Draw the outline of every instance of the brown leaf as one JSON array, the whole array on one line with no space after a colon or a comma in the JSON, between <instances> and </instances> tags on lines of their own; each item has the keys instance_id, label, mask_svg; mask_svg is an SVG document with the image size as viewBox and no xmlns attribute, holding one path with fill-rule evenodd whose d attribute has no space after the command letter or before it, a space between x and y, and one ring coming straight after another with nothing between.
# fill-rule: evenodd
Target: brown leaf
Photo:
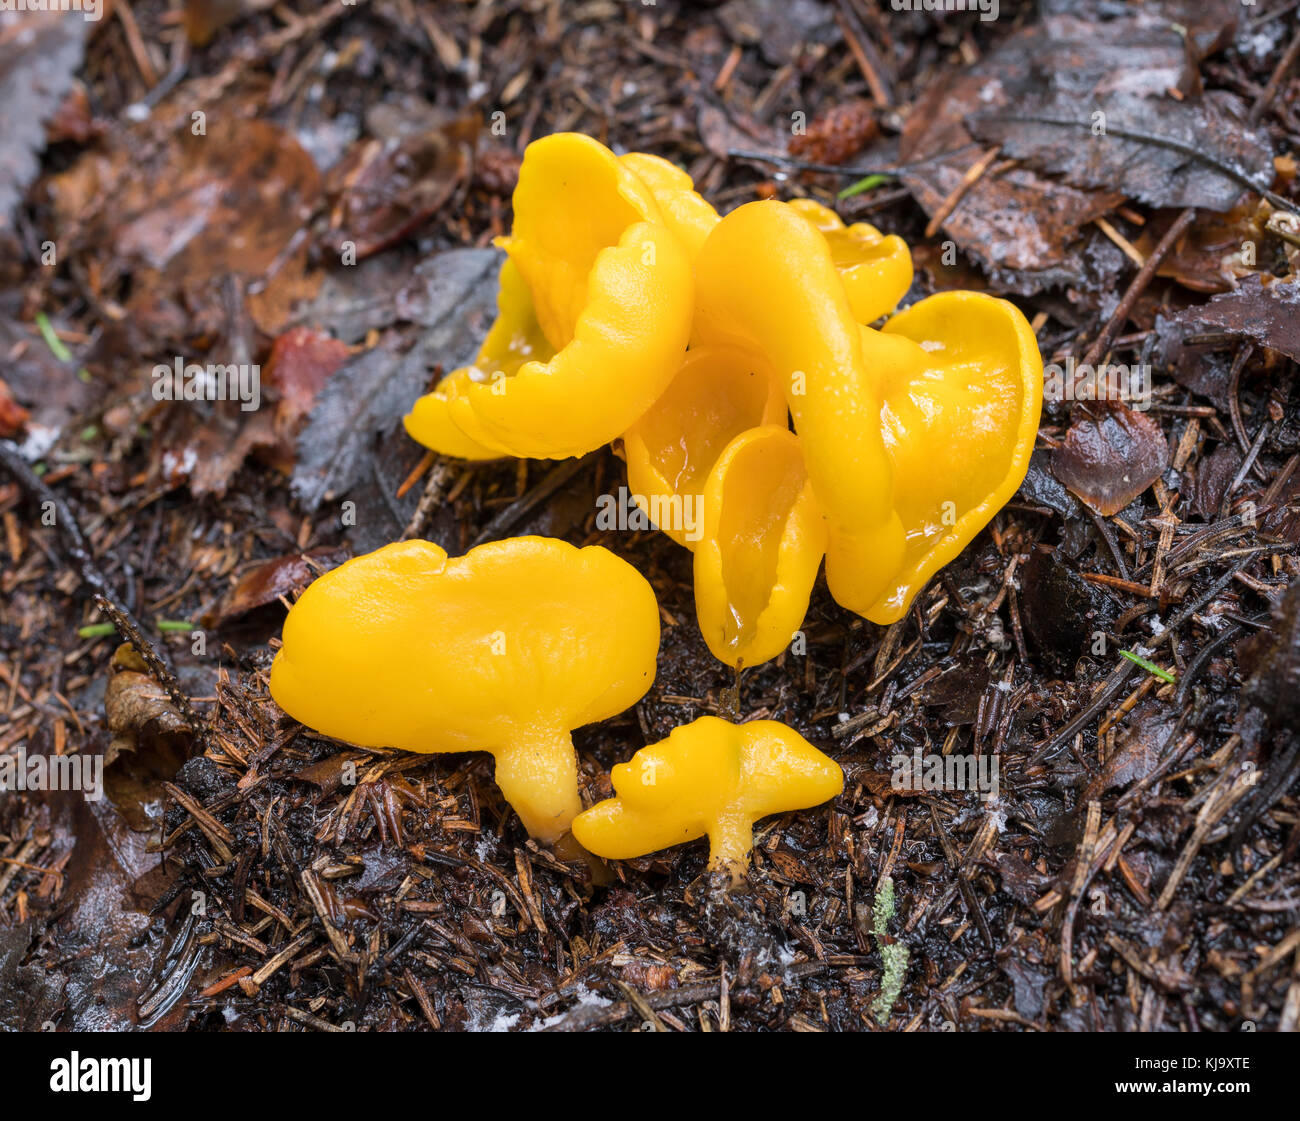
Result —
<instances>
[{"instance_id":1,"label":"brown leaf","mask_svg":"<svg viewBox=\"0 0 1300 1121\"><path fill-rule=\"evenodd\" d=\"M1225 214L1199 213L1194 223L1163 260L1157 272L1158 276L1175 279L1184 286L1195 291L1213 293L1232 290L1240 280L1255 271L1242 260L1242 248L1246 243L1263 248L1269 241L1264 227L1272 210L1268 202L1247 195L1240 203ZM1133 244L1143 256L1149 256L1175 217L1175 211L1149 221Z\"/></svg>"},{"instance_id":2,"label":"brown leaf","mask_svg":"<svg viewBox=\"0 0 1300 1121\"><path fill-rule=\"evenodd\" d=\"M1227 443L1219 446L1210 454L1199 461L1196 470L1194 494L1192 498L1192 509L1203 518L1211 521L1216 519L1228 488L1241 466L1244 456L1235 444Z\"/></svg>"},{"instance_id":3,"label":"brown leaf","mask_svg":"<svg viewBox=\"0 0 1300 1121\"><path fill-rule=\"evenodd\" d=\"M3 378L0 378L0 437L11 438L16 435L25 425L29 416L29 412L17 403Z\"/></svg>"},{"instance_id":4,"label":"brown leaf","mask_svg":"<svg viewBox=\"0 0 1300 1121\"><path fill-rule=\"evenodd\" d=\"M904 163L930 159L899 177L928 214L934 215L962 184L963 177L980 155L968 122L973 112L1013 112L1057 91L1077 97L1083 88L1106 93L1156 91L1187 84L1194 76L1182 38L1156 19L1136 16L1104 22L1054 14L1011 34L977 63L932 84L910 112L900 141L899 158ZM1109 188L1071 186L1025 166L999 171L992 169L972 186L944 222L942 228L1004 288L1026 295L1060 283L1098 292L1126 266L1122 253L1088 225L1120 204L1124 193Z\"/></svg>"},{"instance_id":5,"label":"brown leaf","mask_svg":"<svg viewBox=\"0 0 1300 1121\"><path fill-rule=\"evenodd\" d=\"M1293 280L1272 279L1267 283L1258 275L1251 275L1235 291L1216 296L1202 307L1189 309L1171 318L1176 322L1203 324L1206 330L1218 330L1243 337L1259 345L1279 352L1294 360L1300 361L1300 286Z\"/></svg>"},{"instance_id":6,"label":"brown leaf","mask_svg":"<svg viewBox=\"0 0 1300 1121\"><path fill-rule=\"evenodd\" d=\"M1163 90L1109 91L1103 100L1106 133L1092 135L1091 106L1080 106L1077 90L1035 91L1011 107L973 114L967 125L982 142L1001 144L1004 152L1081 189L1119 189L1128 197L1154 207L1197 207L1221 212L1231 209L1245 189L1240 181L1185 151L1137 138L1137 134L1177 144L1250 176L1253 169L1271 169L1273 151L1264 132L1246 125L1246 106L1240 97L1227 91L1212 91L1201 97L1176 99Z\"/></svg>"},{"instance_id":7,"label":"brown leaf","mask_svg":"<svg viewBox=\"0 0 1300 1121\"><path fill-rule=\"evenodd\" d=\"M273 334L279 331L295 303L311 298L319 286L320 270L306 269L304 231L321 198L321 177L312 159L291 133L267 121L212 117L206 135L168 134L159 142L139 137L144 152L136 154L124 144L114 149L108 166L96 161L90 184L77 187L70 171L61 189L66 205L74 205L90 191L92 198L115 197L115 206L97 218L82 252L101 252L105 271L132 275L132 290L128 307L138 328L152 338L183 341L204 334L224 337L230 329L231 286L246 295L248 310L259 327Z\"/></svg>"},{"instance_id":8,"label":"brown leaf","mask_svg":"<svg viewBox=\"0 0 1300 1121\"><path fill-rule=\"evenodd\" d=\"M329 192L334 201L331 216L331 245L340 251L346 241L354 244L358 261L406 237L447 202L463 178L467 167L462 144L477 122L459 118L429 130L384 141L372 138L359 142L329 174Z\"/></svg>"},{"instance_id":9,"label":"brown leaf","mask_svg":"<svg viewBox=\"0 0 1300 1121\"><path fill-rule=\"evenodd\" d=\"M172 779L187 757L194 733L160 685L144 671L144 664L132 646L123 643L115 653L105 691L104 704L111 741L105 757L104 792L132 831L146 832L158 826L163 782Z\"/></svg>"},{"instance_id":10,"label":"brown leaf","mask_svg":"<svg viewBox=\"0 0 1300 1121\"><path fill-rule=\"evenodd\" d=\"M322 572L334 568L348 558L349 550L337 547L322 547L305 552L286 555L263 562L244 574L213 611L204 615L203 622L206 627L217 627L229 620L277 600L281 596L300 592Z\"/></svg>"},{"instance_id":11,"label":"brown leaf","mask_svg":"<svg viewBox=\"0 0 1300 1121\"><path fill-rule=\"evenodd\" d=\"M343 751L302 768L292 776L296 780L319 787L322 797L334 792L342 785L344 774L349 764L356 770L360 770L368 756L355 752Z\"/></svg>"},{"instance_id":12,"label":"brown leaf","mask_svg":"<svg viewBox=\"0 0 1300 1121\"><path fill-rule=\"evenodd\" d=\"M107 684L104 701L108 727L113 739L107 762L111 763L119 752L154 748L164 741L179 740L188 743L192 734L189 726L160 685L145 670L144 663L130 646L123 644L114 655L112 673Z\"/></svg>"},{"instance_id":13,"label":"brown leaf","mask_svg":"<svg viewBox=\"0 0 1300 1121\"><path fill-rule=\"evenodd\" d=\"M1089 785L1085 799L1094 799L1112 788L1126 788L1148 776L1160 762L1161 752L1175 724L1167 706L1162 702L1148 700L1144 702L1129 716L1113 753L1108 757L1102 770Z\"/></svg>"},{"instance_id":14,"label":"brown leaf","mask_svg":"<svg viewBox=\"0 0 1300 1121\"><path fill-rule=\"evenodd\" d=\"M156 270L167 270L170 276L207 277L230 274L259 279L269 270L308 217L320 191L320 176L312 159L291 134L266 120L214 119L204 136L191 136L187 131L165 148L155 174L133 177L126 196L117 202L112 230L118 252Z\"/></svg>"},{"instance_id":15,"label":"brown leaf","mask_svg":"<svg viewBox=\"0 0 1300 1121\"><path fill-rule=\"evenodd\" d=\"M758 149L778 151L781 143L772 129L761 127L745 118L738 110L725 109L702 98L697 115L697 127L701 141L711 154L721 159L730 159L728 152L733 149Z\"/></svg>"},{"instance_id":16,"label":"brown leaf","mask_svg":"<svg viewBox=\"0 0 1300 1121\"><path fill-rule=\"evenodd\" d=\"M1052 471L1070 491L1104 516L1115 514L1136 498L1161 475L1168 462L1168 446L1159 426L1144 414L1136 412L1119 403L1080 410L1062 445L1053 452Z\"/></svg>"},{"instance_id":17,"label":"brown leaf","mask_svg":"<svg viewBox=\"0 0 1300 1121\"><path fill-rule=\"evenodd\" d=\"M945 670L919 691L918 700L924 707L941 707L940 717L949 727L974 723L978 714L980 701L988 685L990 671L982 660L972 659L961 661Z\"/></svg>"}]
</instances>

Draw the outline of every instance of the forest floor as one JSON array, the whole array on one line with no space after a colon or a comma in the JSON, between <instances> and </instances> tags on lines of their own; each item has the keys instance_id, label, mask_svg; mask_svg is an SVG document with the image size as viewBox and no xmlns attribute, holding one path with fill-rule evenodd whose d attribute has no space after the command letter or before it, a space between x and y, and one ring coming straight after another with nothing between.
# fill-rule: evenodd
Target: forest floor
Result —
<instances>
[{"instance_id":1,"label":"forest floor","mask_svg":"<svg viewBox=\"0 0 1300 1121\"><path fill-rule=\"evenodd\" d=\"M0 86L25 99L0 149L0 634L0 758L102 757L104 798L35 790L0 792L0 1026L216 1030L1295 1030L1300 1024L1299 590L1288 593L1300 540L1300 316L1296 312L1300 51L1295 2L1002 3L997 19L813 0L365 2L115 0L98 24L56 17L0 23ZM518 159L531 138L566 129L679 162L720 212L759 197L811 196L909 241L917 267L911 299L953 287L1011 297L1033 322L1045 361L1149 366L1150 396L1133 404L1048 403L1030 473L1018 495L890 628L840 609L819 579L805 627L806 649L735 676L709 654L695 623L690 555L660 533L600 530L595 501L626 483L614 449L566 462L433 463L401 430L400 416L438 373L471 355L494 307L494 237L507 231ZM405 533L460 552L479 541L525 532L606 545L651 580L665 619L657 681L635 710L576 734L585 797L607 795L609 767L701 714L785 720L843 765L847 786L831 804L762 822L748 885L734 892L709 882L703 842L613 865L604 884L529 840L493 785L491 758L359 750L294 724L270 700L266 680L286 608L316 574ZM189 362L258 363L265 372L262 408L155 401L150 371L181 356ZM897 790L898 758L919 753L995 758L999 791ZM883 944L910 955L896 1001L881 1000ZM1094 106L1114 122L1104 154L1088 142ZM878 934L872 908L892 884L895 908ZM777 162L785 156L854 170L811 172ZM884 177L836 202L868 170ZM125 627L148 657L118 648Z\"/></svg>"}]
</instances>

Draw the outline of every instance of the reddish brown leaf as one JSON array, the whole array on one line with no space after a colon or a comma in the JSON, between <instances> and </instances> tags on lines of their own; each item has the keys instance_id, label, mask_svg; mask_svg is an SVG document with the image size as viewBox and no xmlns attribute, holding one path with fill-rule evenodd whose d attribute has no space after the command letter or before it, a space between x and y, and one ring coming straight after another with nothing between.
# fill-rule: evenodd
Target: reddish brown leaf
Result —
<instances>
[{"instance_id":1,"label":"reddish brown leaf","mask_svg":"<svg viewBox=\"0 0 1300 1121\"><path fill-rule=\"evenodd\" d=\"M1104 516L1109 516L1121 510L1137 497L1160 476L1168 463L1168 447L1160 428L1147 416L1119 404L1080 410L1063 443L1053 454L1052 471L1070 491Z\"/></svg>"},{"instance_id":2,"label":"reddish brown leaf","mask_svg":"<svg viewBox=\"0 0 1300 1121\"><path fill-rule=\"evenodd\" d=\"M292 428L309 412L320 389L350 354L350 348L343 342L311 327L295 327L281 335L274 342L265 370L266 383L278 393L277 427Z\"/></svg>"},{"instance_id":3,"label":"reddish brown leaf","mask_svg":"<svg viewBox=\"0 0 1300 1121\"><path fill-rule=\"evenodd\" d=\"M0 378L0 437L10 438L16 435L25 425L29 415L28 411L17 403L4 380Z\"/></svg>"},{"instance_id":4,"label":"reddish brown leaf","mask_svg":"<svg viewBox=\"0 0 1300 1121\"><path fill-rule=\"evenodd\" d=\"M274 443L259 450L259 456L284 472L292 471L296 461L296 437L319 392L351 353L350 348L342 341L309 327L294 327L277 338L267 361L264 380L266 386L278 395L273 417Z\"/></svg>"},{"instance_id":5,"label":"reddish brown leaf","mask_svg":"<svg viewBox=\"0 0 1300 1121\"><path fill-rule=\"evenodd\" d=\"M313 581L320 572L333 568L347 559L349 553L345 548L321 547L307 552L285 555L263 562L244 574L213 611L204 615L203 622L206 627L216 627L255 608L271 603L281 596L299 592Z\"/></svg>"}]
</instances>

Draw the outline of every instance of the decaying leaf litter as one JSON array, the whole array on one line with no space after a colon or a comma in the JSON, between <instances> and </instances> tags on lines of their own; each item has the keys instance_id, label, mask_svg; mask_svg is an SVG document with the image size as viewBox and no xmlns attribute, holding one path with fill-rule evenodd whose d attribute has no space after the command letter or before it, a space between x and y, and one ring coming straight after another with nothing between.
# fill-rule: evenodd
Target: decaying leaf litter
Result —
<instances>
[{"instance_id":1,"label":"decaying leaf litter","mask_svg":"<svg viewBox=\"0 0 1300 1121\"><path fill-rule=\"evenodd\" d=\"M388 3L317 7L187 3L182 24L162 3L116 3L108 19L52 52L21 132L1 132L0 296L3 576L0 751L104 754L106 797L10 792L0 802L0 1023L17 1026L307 1029L1006 1030L1294 1030L1300 1017L1296 690L1300 664L1294 558L1300 429L1293 397L1296 101L1294 6L1258 11L1235 4L1003 4L999 21L844 4ZM734 679L706 650L694 626L689 557L661 534L598 532L594 501L624 479L612 451L561 464L432 463L400 432L399 415L437 374L469 356L492 314L494 266L520 152L531 137L566 128L677 160L720 209L763 196L833 196L872 170L885 177L838 208L909 238L919 263L916 293L965 286L1015 296L1034 321L1046 362L1151 364L1150 408L1079 399L1049 406L1022 492L890 629L847 615L819 587L805 628L807 649ZM665 626L657 684L636 710L576 737L589 796L606 796L609 767L703 713L785 720L839 759L849 782L834 804L765 823L748 892L711 891L700 844L621 864L606 885L531 844L496 795L488 760L352 750L283 719L265 689L283 607L321 570L399 536L429 536L452 551L520 531L604 544L636 564L657 590ZM147 371L177 356L262 363L265 407L155 403ZM895 757L918 751L996 756L1001 795L894 789ZM33 63L0 23L0 89ZM102 632L109 617L132 633L149 666ZM908 958L892 1006L880 996L900 945ZM1114 145L1089 144L1095 110L1111 113ZM783 156L853 171L801 172Z\"/></svg>"}]
</instances>

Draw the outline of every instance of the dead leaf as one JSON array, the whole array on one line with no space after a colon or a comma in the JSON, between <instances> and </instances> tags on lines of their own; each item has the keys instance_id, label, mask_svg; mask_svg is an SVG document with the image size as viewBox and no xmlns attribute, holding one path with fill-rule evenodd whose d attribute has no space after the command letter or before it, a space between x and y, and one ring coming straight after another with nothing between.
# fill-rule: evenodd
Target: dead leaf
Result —
<instances>
[{"instance_id":1,"label":"dead leaf","mask_svg":"<svg viewBox=\"0 0 1300 1121\"><path fill-rule=\"evenodd\" d=\"M1148 417L1121 404L1080 408L1063 444L1053 452L1052 471L1073 493L1105 517L1120 511L1136 498L1161 475L1168 463L1168 447L1160 427Z\"/></svg>"},{"instance_id":2,"label":"dead leaf","mask_svg":"<svg viewBox=\"0 0 1300 1121\"><path fill-rule=\"evenodd\" d=\"M275 443L259 452L261 457L286 473L292 471L296 456L295 440L301 425L309 413L318 393L351 353L351 348L340 340L310 327L294 327L275 340L265 366L263 385L277 395L273 419Z\"/></svg>"},{"instance_id":3,"label":"dead leaf","mask_svg":"<svg viewBox=\"0 0 1300 1121\"><path fill-rule=\"evenodd\" d=\"M332 199L330 244L338 252L349 242L355 249L355 260L361 260L406 237L448 201L466 173L464 142L474 140L478 130L477 118L458 118L412 135L398 136L385 140L369 138L356 144L339 164L330 170L328 191Z\"/></svg>"},{"instance_id":4,"label":"dead leaf","mask_svg":"<svg viewBox=\"0 0 1300 1121\"><path fill-rule=\"evenodd\" d=\"M774 66L786 65L801 49L806 50L812 44L830 45L839 38L832 11L815 0L730 0L718 10L718 17L734 42L757 46L767 61Z\"/></svg>"},{"instance_id":5,"label":"dead leaf","mask_svg":"<svg viewBox=\"0 0 1300 1121\"><path fill-rule=\"evenodd\" d=\"M373 441L378 433L393 430L415 399L428 389L435 364L447 371L473 359L495 311L500 252L489 249L463 249L446 252L433 259L425 275L419 309L423 328L415 345L408 350L394 337L348 359L321 390L298 440L298 454L291 487L306 510L315 510L328 495L339 495L373 475Z\"/></svg>"},{"instance_id":6,"label":"dead leaf","mask_svg":"<svg viewBox=\"0 0 1300 1121\"><path fill-rule=\"evenodd\" d=\"M1259 345L1279 352L1294 360L1300 361L1300 288L1294 280L1273 279L1254 275L1245 279L1235 291L1216 296L1203 306L1187 309L1168 318L1169 325L1197 326L1202 331L1220 331L1239 336Z\"/></svg>"},{"instance_id":7,"label":"dead leaf","mask_svg":"<svg viewBox=\"0 0 1300 1121\"><path fill-rule=\"evenodd\" d=\"M29 416L29 412L17 403L4 379L0 377L0 438L13 438L25 425Z\"/></svg>"},{"instance_id":8,"label":"dead leaf","mask_svg":"<svg viewBox=\"0 0 1300 1121\"><path fill-rule=\"evenodd\" d=\"M1081 292L1106 289L1125 266L1124 255L1089 224L1123 201L1121 192L1077 189L1024 167L992 169L968 189L941 228L1003 288L1026 296L1055 285L1072 285ZM909 113L899 144L899 162L910 166L899 178L926 211L933 216L962 185L963 177L980 156L980 147L965 123L976 106L987 110L1011 108L1056 74L1073 74L1071 56L1078 42L1087 42L1092 27L1059 15L1015 32L977 63L931 85Z\"/></svg>"},{"instance_id":9,"label":"dead leaf","mask_svg":"<svg viewBox=\"0 0 1300 1121\"><path fill-rule=\"evenodd\" d=\"M1264 131L1247 126L1244 101L1228 91L1212 91L1199 98L1174 99L1161 91L1134 93L1091 89L1081 98L1077 89L1024 95L1008 108L976 113L968 119L968 127L983 142L1001 145L1005 154L1057 176L1079 189L1119 189L1125 196L1155 207L1194 207L1222 212L1231 209L1250 183L1270 187L1273 152ZM1207 157L1234 170L1238 177L1230 176L1207 162Z\"/></svg>"},{"instance_id":10,"label":"dead leaf","mask_svg":"<svg viewBox=\"0 0 1300 1121\"><path fill-rule=\"evenodd\" d=\"M1234 443L1226 443L1219 446L1210 454L1201 458L1197 465L1194 492L1191 503L1193 511L1211 522L1217 518L1228 487L1236 476L1243 462L1243 454Z\"/></svg>"},{"instance_id":11,"label":"dead leaf","mask_svg":"<svg viewBox=\"0 0 1300 1121\"><path fill-rule=\"evenodd\" d=\"M233 290L243 297L257 325L272 335L282 329L294 304L312 298L319 285L319 271L306 269L307 226L321 199L321 177L312 159L290 133L267 121L212 115L204 135L192 135L188 129L158 135L148 122L117 136L106 149L89 149L71 168L49 180L61 250L83 261L98 291L112 293L129 282L128 322L153 350L197 359L191 341L202 336L221 337L229 334Z\"/></svg>"},{"instance_id":12,"label":"dead leaf","mask_svg":"<svg viewBox=\"0 0 1300 1121\"><path fill-rule=\"evenodd\" d=\"M204 615L202 622L205 627L213 628L256 608L302 591L322 572L336 567L349 557L351 551L340 547L320 547L303 553L290 554L265 561L246 572L223 598L214 610Z\"/></svg>"},{"instance_id":13,"label":"dead leaf","mask_svg":"<svg viewBox=\"0 0 1300 1121\"><path fill-rule=\"evenodd\" d=\"M1101 771L1088 786L1083 800L1098 798L1107 791L1116 788L1126 788L1148 776L1159 765L1163 749L1176 722L1167 705L1159 701L1148 700L1143 702L1130 714L1117 738L1115 749L1107 759Z\"/></svg>"},{"instance_id":14,"label":"dead leaf","mask_svg":"<svg viewBox=\"0 0 1300 1121\"><path fill-rule=\"evenodd\" d=\"M73 84L76 71L80 68L88 24L83 18L71 18L61 11L0 11L0 199L0 233L9 229L11 214L39 170L39 155L46 145L46 123L56 114Z\"/></svg>"},{"instance_id":15,"label":"dead leaf","mask_svg":"<svg viewBox=\"0 0 1300 1121\"><path fill-rule=\"evenodd\" d=\"M122 644L114 655L104 701L108 727L113 737L105 762L111 765L122 751L131 751L184 748L193 737L190 727L171 701L166 692L147 672L144 663L130 645Z\"/></svg>"},{"instance_id":16,"label":"dead leaf","mask_svg":"<svg viewBox=\"0 0 1300 1121\"><path fill-rule=\"evenodd\" d=\"M105 755L104 792L130 828L138 832L148 832L160 825L163 797L162 783L172 779L187 757L193 741L193 731L159 684L147 672L136 650L124 643L114 654L105 691L104 704L108 727L112 738Z\"/></svg>"},{"instance_id":17,"label":"dead leaf","mask_svg":"<svg viewBox=\"0 0 1300 1121\"><path fill-rule=\"evenodd\" d=\"M1095 633L1110 631L1120 613L1116 601L1105 589L1087 580L1061 556L1061 550L1039 547L1034 550L1021 573L1020 609L1024 631L1036 656L1062 672L1072 671L1079 658L1090 651ZM1075 519L1084 514L1076 505Z\"/></svg>"},{"instance_id":18,"label":"dead leaf","mask_svg":"<svg viewBox=\"0 0 1300 1121\"><path fill-rule=\"evenodd\" d=\"M1226 214L1202 213L1167 255L1157 271L1158 276L1173 279L1193 291L1216 293L1234 289L1239 281L1258 269L1269 272L1271 261L1266 258L1273 243L1264 226L1273 210L1269 203L1252 195L1247 195ZM1172 211L1148 221L1134 244L1141 255L1149 256L1174 219ZM1255 247L1259 260L1254 266L1243 259L1242 248L1248 244ZM1279 263L1285 260L1285 252L1278 252Z\"/></svg>"},{"instance_id":19,"label":"dead leaf","mask_svg":"<svg viewBox=\"0 0 1300 1121\"><path fill-rule=\"evenodd\" d=\"M941 707L939 716L949 727L974 723L977 717L980 700L988 685L990 672L983 660L970 659L961 661L951 666L922 688L917 699L924 707Z\"/></svg>"}]
</instances>

